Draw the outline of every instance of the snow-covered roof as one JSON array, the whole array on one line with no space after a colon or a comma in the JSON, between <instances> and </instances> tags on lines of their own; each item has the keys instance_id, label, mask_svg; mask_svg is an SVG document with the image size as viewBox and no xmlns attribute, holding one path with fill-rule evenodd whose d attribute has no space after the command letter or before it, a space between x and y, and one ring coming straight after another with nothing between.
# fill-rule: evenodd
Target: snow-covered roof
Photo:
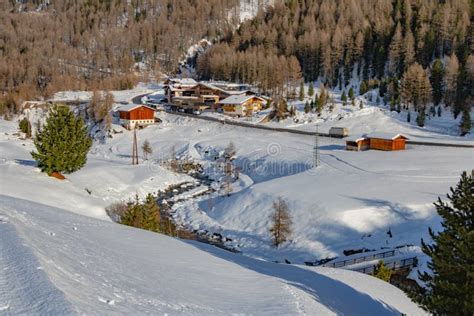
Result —
<instances>
[{"instance_id":1,"label":"snow-covered roof","mask_svg":"<svg viewBox=\"0 0 474 316\"><path fill-rule=\"evenodd\" d=\"M347 141L352 142L357 142L362 141L366 139L367 139L367 137L361 136L350 136L344 139Z\"/></svg>"},{"instance_id":2,"label":"snow-covered roof","mask_svg":"<svg viewBox=\"0 0 474 316\"><path fill-rule=\"evenodd\" d=\"M407 139L409 138L402 134L387 133L379 132L375 132L373 133L372 133L364 135L365 137L370 138L384 139L389 140L393 140L397 138L402 138Z\"/></svg>"},{"instance_id":3,"label":"snow-covered roof","mask_svg":"<svg viewBox=\"0 0 474 316\"><path fill-rule=\"evenodd\" d=\"M173 83L184 85L196 85L197 83L197 81L192 78L170 78L169 81Z\"/></svg>"},{"instance_id":4,"label":"snow-covered roof","mask_svg":"<svg viewBox=\"0 0 474 316\"><path fill-rule=\"evenodd\" d=\"M264 99L253 95L244 95L240 94L238 95L234 95L230 96L219 102L221 104L241 104L247 101L252 98L257 98L261 100L261 101L265 101Z\"/></svg>"},{"instance_id":5,"label":"snow-covered roof","mask_svg":"<svg viewBox=\"0 0 474 316\"><path fill-rule=\"evenodd\" d=\"M128 112L140 107L146 107L150 109L155 110L151 107L143 104L127 104L125 105L121 105L116 109L119 111Z\"/></svg>"}]
</instances>

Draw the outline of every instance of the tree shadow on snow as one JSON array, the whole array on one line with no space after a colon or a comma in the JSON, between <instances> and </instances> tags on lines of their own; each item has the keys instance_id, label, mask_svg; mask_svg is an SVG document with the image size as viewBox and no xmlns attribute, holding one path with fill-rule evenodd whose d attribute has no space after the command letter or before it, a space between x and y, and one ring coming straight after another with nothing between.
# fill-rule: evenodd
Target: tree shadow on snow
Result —
<instances>
[{"instance_id":1,"label":"tree shadow on snow","mask_svg":"<svg viewBox=\"0 0 474 316\"><path fill-rule=\"evenodd\" d=\"M333 144L331 145L327 145L319 146L319 149L322 150L330 150L328 151L337 150L344 150L345 148L345 146L343 145L337 145Z\"/></svg>"},{"instance_id":2,"label":"tree shadow on snow","mask_svg":"<svg viewBox=\"0 0 474 316\"><path fill-rule=\"evenodd\" d=\"M400 315L400 312L390 306L367 295L340 281L328 277L313 271L293 265L279 264L271 262L258 260L238 254L234 254L212 246L193 241L185 241L189 244L216 257L239 265L245 268L256 272L262 274L281 279L285 283L303 290L320 303L324 305L335 313L341 315Z\"/></svg>"},{"instance_id":3,"label":"tree shadow on snow","mask_svg":"<svg viewBox=\"0 0 474 316\"><path fill-rule=\"evenodd\" d=\"M18 159L16 159L15 162L20 165L27 166L36 167L37 165L36 161L32 160Z\"/></svg>"}]
</instances>

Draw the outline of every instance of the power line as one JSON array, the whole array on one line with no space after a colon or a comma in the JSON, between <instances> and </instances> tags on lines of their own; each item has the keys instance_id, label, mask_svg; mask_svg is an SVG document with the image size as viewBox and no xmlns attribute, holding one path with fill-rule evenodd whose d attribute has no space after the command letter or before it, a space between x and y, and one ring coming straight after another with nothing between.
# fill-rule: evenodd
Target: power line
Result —
<instances>
[{"instance_id":1,"label":"power line","mask_svg":"<svg viewBox=\"0 0 474 316\"><path fill-rule=\"evenodd\" d=\"M133 140L132 155L132 165L138 165L138 146L137 142L136 127L134 127L134 136Z\"/></svg>"},{"instance_id":2,"label":"power line","mask_svg":"<svg viewBox=\"0 0 474 316\"><path fill-rule=\"evenodd\" d=\"M313 155L313 167L316 168L319 166L320 166L320 162L319 145L319 137L318 126L316 123L316 130L314 142Z\"/></svg>"}]
</instances>

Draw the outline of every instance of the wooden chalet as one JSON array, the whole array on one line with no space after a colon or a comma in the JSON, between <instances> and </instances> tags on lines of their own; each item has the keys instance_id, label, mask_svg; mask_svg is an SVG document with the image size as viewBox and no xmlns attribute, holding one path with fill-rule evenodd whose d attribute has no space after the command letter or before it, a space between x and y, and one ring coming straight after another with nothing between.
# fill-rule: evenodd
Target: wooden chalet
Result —
<instances>
[{"instance_id":1,"label":"wooden chalet","mask_svg":"<svg viewBox=\"0 0 474 316\"><path fill-rule=\"evenodd\" d=\"M260 111L266 103L265 99L254 95L240 94L242 95L233 95L226 98L219 102L219 105L222 107L223 113L231 115L240 116L247 116L252 114L252 113Z\"/></svg>"},{"instance_id":2,"label":"wooden chalet","mask_svg":"<svg viewBox=\"0 0 474 316\"><path fill-rule=\"evenodd\" d=\"M130 105L125 105L118 108L120 124L128 129L132 129L138 127L143 127L154 123L155 119L154 114L155 114L155 110L149 106L145 105L141 105L129 104Z\"/></svg>"},{"instance_id":3,"label":"wooden chalet","mask_svg":"<svg viewBox=\"0 0 474 316\"><path fill-rule=\"evenodd\" d=\"M165 82L165 93L169 103L185 110L199 110L201 111L206 109L217 110L219 102L233 96L238 96L242 95L246 96L256 94L248 89L247 91L248 86L241 84L233 84L225 82L197 82L193 79L186 78L184 79L167 79Z\"/></svg>"}]
</instances>

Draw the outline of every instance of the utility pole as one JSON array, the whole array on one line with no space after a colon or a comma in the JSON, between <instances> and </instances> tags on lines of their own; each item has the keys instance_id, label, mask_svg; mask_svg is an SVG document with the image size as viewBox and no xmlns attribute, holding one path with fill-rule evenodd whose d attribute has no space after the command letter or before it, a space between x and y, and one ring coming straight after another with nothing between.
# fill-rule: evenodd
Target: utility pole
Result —
<instances>
[{"instance_id":1,"label":"utility pole","mask_svg":"<svg viewBox=\"0 0 474 316\"><path fill-rule=\"evenodd\" d=\"M319 166L320 166L320 162L319 145L319 137L318 126L316 123L316 130L314 143L313 154L313 167L316 168Z\"/></svg>"},{"instance_id":2,"label":"utility pole","mask_svg":"<svg viewBox=\"0 0 474 316\"><path fill-rule=\"evenodd\" d=\"M138 146L137 142L136 127L134 127L133 148L132 146L132 165L138 165Z\"/></svg>"}]
</instances>

